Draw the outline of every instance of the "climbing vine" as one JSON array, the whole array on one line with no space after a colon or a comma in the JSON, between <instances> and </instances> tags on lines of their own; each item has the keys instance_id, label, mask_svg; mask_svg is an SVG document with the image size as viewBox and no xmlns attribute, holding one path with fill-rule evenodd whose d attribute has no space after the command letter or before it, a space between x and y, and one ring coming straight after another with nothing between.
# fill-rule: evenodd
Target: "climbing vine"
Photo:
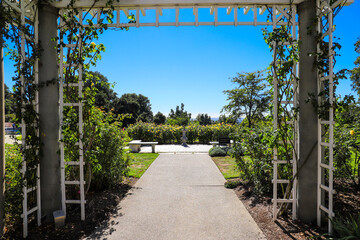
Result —
<instances>
[{"instance_id":1,"label":"climbing vine","mask_svg":"<svg viewBox=\"0 0 360 240\"><path fill-rule=\"evenodd\" d=\"M296 96L299 78L296 74L297 63L299 62L299 42L294 34L293 28L294 14L292 11L292 2L291 0L287 18L285 17L281 18L278 22L287 22L287 24L273 28L272 31L264 29L264 38L273 53L273 60L269 67L269 72L268 81L277 88L277 93L273 88L273 93L277 95L277 105L271 105L272 112L277 108L277 116L273 116L275 120L272 145L277 149L277 160L288 160L288 164L284 165L279 165L277 179L287 179L291 182L284 188L282 183L280 190L283 197L289 200L294 181L300 168L299 164L297 144L297 121L299 109ZM316 56L314 67L318 72L318 76L328 76L330 72L329 51L329 39L323 38L323 33L328 31L332 27L327 20L327 16L328 12L319 8L317 17L314 21L312 28L317 29L317 25L320 21L320 32L316 32L318 47L318 51L310 54ZM314 106L320 119L328 120L330 107L336 108L336 102L330 105L330 91L328 82L323 81L322 88L318 95L310 94L308 99ZM342 46L334 39L331 49L333 57L333 67L336 62L337 52ZM341 70L334 74L334 93L339 80L345 77L345 70ZM280 206L278 216L284 214L289 205L285 203ZM297 161L297 165L296 174L294 174L290 163L291 158ZM339 13L344 3L343 3L333 9L333 18ZM329 135L329 126L325 126L323 136ZM274 9L269 9L271 17ZM331 0L330 6L336 2ZM294 101L294 105L290 104L290 101Z\"/></svg>"},{"instance_id":2,"label":"climbing vine","mask_svg":"<svg viewBox=\"0 0 360 240\"><path fill-rule=\"evenodd\" d=\"M271 110L273 117L273 130L272 147L276 149L277 153L276 160L286 160L288 164L279 164L277 168L277 179L288 179L290 184L280 184L280 190L282 198L289 199L292 191L293 183L296 178L291 161L297 161L298 157L297 140L297 130L298 106L297 101L298 83L299 79L297 75L297 70L299 59L299 42L296 36L296 32L295 13L293 12L294 6L290 0L290 4L285 13L274 24L273 30L263 29L264 39L271 51L273 56L273 60L268 69L268 82L275 87L272 90L274 101L271 106ZM283 214L287 208L287 203L282 203L277 214L278 216ZM275 9L269 9L269 17L278 18L273 16Z\"/></svg>"},{"instance_id":3,"label":"climbing vine","mask_svg":"<svg viewBox=\"0 0 360 240\"><path fill-rule=\"evenodd\" d=\"M21 206L23 198L23 188L30 189L36 186L38 178L37 174L38 166L40 162L40 150L41 144L39 134L39 116L37 112L37 94L40 87L36 81L36 64L37 60L40 56L40 45L36 43L35 36L35 28L33 24L36 16L36 10L34 15L23 16L12 8L6 5L6 2L0 1L0 36L4 42L4 48L7 49L7 54L10 59L14 61L15 70L13 80L14 81L13 94L16 104L16 117L15 122L18 127L22 127L23 133L21 137L24 144L15 143L18 145L8 150L6 155L7 159L6 165L5 202L7 216L10 216L9 221L13 224L20 220L21 215ZM36 205L36 191L27 193L28 207L31 208ZM12 161L13 154L19 154L18 159L22 157L22 161Z\"/></svg>"},{"instance_id":4,"label":"climbing vine","mask_svg":"<svg viewBox=\"0 0 360 240\"><path fill-rule=\"evenodd\" d=\"M79 146L75 144L81 140L83 146L84 160L86 164L86 193L89 189L93 175L98 173L104 166L100 163L99 154L104 152L99 141L102 137L102 126L107 125L102 121L120 123L122 120L122 116L117 117L110 114L103 119L99 118L100 115L105 114L94 106L97 91L93 76L87 72L91 66L95 66L97 61L101 58L101 53L105 51L105 46L94 42L98 39L101 34L109 28L108 25L113 23L114 15L114 9L112 5L112 1L108 1L105 7L100 9L92 7L88 9L80 9L74 8L74 0L65 9L60 12L60 21L58 43L58 51L64 67L60 70L64 73L61 80L64 86L63 95L64 103L75 103L82 102L83 108L81 112L77 106L64 106L62 128L65 157L65 161L78 161L79 157ZM79 177L78 167L66 165L66 176L75 180ZM119 163L114 169L119 168L120 173L113 173L118 177L112 179L114 181L123 175L126 167ZM76 197L78 190L78 186L74 187L70 190L72 197ZM133 15L129 15L128 19L130 23L136 22ZM121 139L117 142L127 141L127 137L120 133ZM79 126L79 117L82 113L83 126ZM79 86L73 86L74 83L82 84L82 90L79 91ZM125 156L117 155L118 161ZM83 127L83 134L80 134L80 127ZM89 81L91 81L91 84L84 84ZM128 30L128 28L120 28L123 30ZM125 163L128 160L123 159ZM102 183L96 183L97 186Z\"/></svg>"},{"instance_id":5,"label":"climbing vine","mask_svg":"<svg viewBox=\"0 0 360 240\"><path fill-rule=\"evenodd\" d=\"M41 85L36 82L37 71L36 67L37 61L41 56L41 45L36 43L35 26L38 5L31 5L33 13L24 17L11 6L6 5L4 1L0 0L0 40L4 40L3 46L7 48L7 53L15 66L13 94L17 104L16 109L16 126L22 126L26 134L21 136L26 145L18 144L23 160L26 164L25 169L23 163L15 162L19 165L14 168L23 172L22 182L16 184L18 189L17 194L7 195L15 198L5 200L11 202L17 202L23 198L21 189L25 186L29 189L36 186L38 178L36 173L37 167L40 162L41 144L39 133L39 115L37 111L37 97L39 89L52 84L58 84L59 79L53 79ZM67 44L72 44L76 47L68 48L63 59L67 66L62 69L64 73L63 84L69 84L79 82L79 72L86 78L89 66L95 66L97 60L101 59L101 52L105 51L105 47L101 44L94 43L103 32L108 29L108 24L112 23L113 13L112 1L108 1L106 7L99 10L94 15L95 7L84 10L74 8L75 1L71 1L67 8L61 12L60 17L62 24L59 29L59 37L53 40L58 42L58 52ZM85 151L85 159L88 165L89 176L91 179L91 170L100 168L94 153L101 151L94 142L95 137L100 134L93 122L95 116L100 113L92 106L97 89L91 85L90 87L84 87L80 95L74 87L64 88L64 100L70 102L84 102L84 136L79 136L78 111L73 106L64 110L63 140L69 146L81 137L84 143ZM32 191L28 196L29 209L36 204L36 191ZM74 154L74 149L67 147L67 160L74 161L80 156ZM119 125L116 121L121 122L121 117L108 116L106 121L114 122ZM128 165L117 164L115 168L119 168L122 175ZM119 143L128 139L124 134L120 133ZM7 213L14 217L21 218L17 211L16 213ZM130 23L135 22L134 15L128 17ZM115 172L110 178L119 179ZM67 168L67 174L73 174L71 169ZM114 152L114 156L119 157L121 153ZM82 22L79 21L79 14L82 14ZM13 187L15 182L9 182ZM107 128L108 132L112 130Z\"/></svg>"}]
</instances>

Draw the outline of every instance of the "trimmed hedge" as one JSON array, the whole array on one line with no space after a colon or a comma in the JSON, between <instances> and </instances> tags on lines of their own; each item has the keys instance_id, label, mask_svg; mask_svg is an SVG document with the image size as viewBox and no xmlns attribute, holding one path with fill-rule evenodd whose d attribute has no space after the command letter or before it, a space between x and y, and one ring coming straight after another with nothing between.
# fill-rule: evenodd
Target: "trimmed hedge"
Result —
<instances>
[{"instance_id":1,"label":"trimmed hedge","mask_svg":"<svg viewBox=\"0 0 360 240\"><path fill-rule=\"evenodd\" d=\"M226 150L220 147L214 147L209 150L209 154L211 157L220 156L226 156Z\"/></svg>"},{"instance_id":2,"label":"trimmed hedge","mask_svg":"<svg viewBox=\"0 0 360 240\"><path fill-rule=\"evenodd\" d=\"M156 141L162 144L168 144L181 143L182 134L183 128L182 126L166 125L158 125L151 123L144 123L140 122L133 125L131 125L126 129L131 139L146 141ZM226 124L216 124L203 126L194 124L191 124L185 127L186 131L187 143L191 144L196 142L203 144L207 144L211 141L217 141L219 136L228 136L236 131L239 127L238 125Z\"/></svg>"}]
</instances>

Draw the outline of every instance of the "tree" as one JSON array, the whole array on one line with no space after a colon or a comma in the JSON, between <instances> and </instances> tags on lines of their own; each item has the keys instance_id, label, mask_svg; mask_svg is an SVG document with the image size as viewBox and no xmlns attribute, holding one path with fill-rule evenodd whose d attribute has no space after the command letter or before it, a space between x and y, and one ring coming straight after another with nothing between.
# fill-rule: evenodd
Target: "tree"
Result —
<instances>
[{"instance_id":1,"label":"tree","mask_svg":"<svg viewBox=\"0 0 360 240\"><path fill-rule=\"evenodd\" d=\"M95 102L95 106L102 108L107 112L108 112L115 107L115 103L117 102L118 98L113 90L111 85L108 81L108 79L99 72L94 72L90 71L85 74L87 75L86 76L85 87L90 87L96 88Z\"/></svg>"},{"instance_id":2,"label":"tree","mask_svg":"<svg viewBox=\"0 0 360 240\"><path fill-rule=\"evenodd\" d=\"M191 117L191 113L187 113L184 108L184 104L182 103L181 102L181 107L177 106L176 105L176 110L171 109L169 115L168 123L172 124L177 125L185 126L189 124Z\"/></svg>"},{"instance_id":3,"label":"tree","mask_svg":"<svg viewBox=\"0 0 360 240\"><path fill-rule=\"evenodd\" d=\"M360 97L360 56L359 56L358 56L354 63L355 65L355 66L351 71L350 69L350 74L351 74L350 78L352 82L352 89L357 92L359 97ZM354 45L355 47L355 51L360 55L360 36L357 41Z\"/></svg>"},{"instance_id":4,"label":"tree","mask_svg":"<svg viewBox=\"0 0 360 240\"><path fill-rule=\"evenodd\" d=\"M164 124L166 121L166 116L160 112L159 112L155 115L154 116L153 122L158 125L160 124Z\"/></svg>"},{"instance_id":5,"label":"tree","mask_svg":"<svg viewBox=\"0 0 360 240\"><path fill-rule=\"evenodd\" d=\"M13 94L10 90L6 84L4 84L5 88L5 121L8 122L14 122L15 118L16 118L15 114L16 108L16 101L14 97L13 98Z\"/></svg>"},{"instance_id":6,"label":"tree","mask_svg":"<svg viewBox=\"0 0 360 240\"><path fill-rule=\"evenodd\" d=\"M140 94L138 95L134 93L128 93L124 94L119 98L115 104L114 108L114 113L117 114L130 114L133 116L130 118L126 118L122 121L125 127L131 124L135 123L139 121L146 122L152 122L153 118L153 114L151 110L151 106L150 101L147 97Z\"/></svg>"},{"instance_id":7,"label":"tree","mask_svg":"<svg viewBox=\"0 0 360 240\"><path fill-rule=\"evenodd\" d=\"M228 95L227 101L230 101L229 104L223 107L222 112L226 112L230 113L230 116L238 120L241 117L246 116L248 123L248 127L252 127L255 120L258 119L262 119L270 104L271 96L267 83L263 77L262 71L257 71L248 73L247 72L241 73L237 73L237 76L232 78L231 81L237 85L235 89L229 90L225 90L224 93Z\"/></svg>"},{"instance_id":8,"label":"tree","mask_svg":"<svg viewBox=\"0 0 360 240\"><path fill-rule=\"evenodd\" d=\"M220 123L222 123L235 124L237 121L238 120L233 117L229 116L227 118L227 116L223 114L224 115L220 115L218 121Z\"/></svg>"},{"instance_id":9,"label":"tree","mask_svg":"<svg viewBox=\"0 0 360 240\"><path fill-rule=\"evenodd\" d=\"M208 125L212 124L212 122L211 117L207 114L198 114L196 118L200 125Z\"/></svg>"}]
</instances>

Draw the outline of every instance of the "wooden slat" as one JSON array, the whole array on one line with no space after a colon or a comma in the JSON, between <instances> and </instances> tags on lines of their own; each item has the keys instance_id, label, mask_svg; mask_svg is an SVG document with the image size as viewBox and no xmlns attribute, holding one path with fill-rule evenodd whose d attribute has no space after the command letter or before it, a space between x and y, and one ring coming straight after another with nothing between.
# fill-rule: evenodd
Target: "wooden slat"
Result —
<instances>
[{"instance_id":1,"label":"wooden slat","mask_svg":"<svg viewBox=\"0 0 360 240\"><path fill-rule=\"evenodd\" d=\"M68 162L64 162L65 165L71 165L76 166L80 165L80 162L78 161L70 161ZM84 161L82 164L85 165Z\"/></svg>"},{"instance_id":2,"label":"wooden slat","mask_svg":"<svg viewBox=\"0 0 360 240\"><path fill-rule=\"evenodd\" d=\"M273 160L272 163L275 164L284 164L293 163L293 160Z\"/></svg>"},{"instance_id":3,"label":"wooden slat","mask_svg":"<svg viewBox=\"0 0 360 240\"><path fill-rule=\"evenodd\" d=\"M65 181L65 184L70 185L79 185L80 183L80 181Z\"/></svg>"},{"instance_id":4,"label":"wooden slat","mask_svg":"<svg viewBox=\"0 0 360 240\"><path fill-rule=\"evenodd\" d=\"M272 4L281 5L285 5L285 6L290 4L288 0L227 0L223 1L201 0L182 1L166 0L154 0L150 1L144 0L124 0L120 1L114 1L113 4L114 7L126 7L132 9L135 7L146 7L146 8L159 6L162 7L171 7L176 6L187 7L191 7L195 5L202 6L216 5L225 7L231 5L235 4L244 5L250 8L255 4L262 5L274 5ZM94 3L93 1L89 0L78 0L74 2L74 8L107 7L107 0L99 0ZM60 8L66 8L70 2L70 0L65 0L61 1L55 1L50 3L55 7ZM291 4L299 4L305 0L294 0ZM244 12L249 11L247 8ZM347 0L352 1L354 0Z\"/></svg>"},{"instance_id":5,"label":"wooden slat","mask_svg":"<svg viewBox=\"0 0 360 240\"><path fill-rule=\"evenodd\" d=\"M26 190L26 193L29 193L36 190L37 189L36 185L35 187L29 188Z\"/></svg>"},{"instance_id":6,"label":"wooden slat","mask_svg":"<svg viewBox=\"0 0 360 240\"><path fill-rule=\"evenodd\" d=\"M82 203L81 200L66 200L65 202L68 204L81 204ZM86 203L86 201L83 202Z\"/></svg>"},{"instance_id":7,"label":"wooden slat","mask_svg":"<svg viewBox=\"0 0 360 240\"><path fill-rule=\"evenodd\" d=\"M77 106L77 107L81 105L81 103L63 103L63 106Z\"/></svg>"},{"instance_id":8,"label":"wooden slat","mask_svg":"<svg viewBox=\"0 0 360 240\"><path fill-rule=\"evenodd\" d=\"M37 206L35 207L30 210L24 213L27 215L29 215L38 210L38 207ZM24 214L21 214L21 217L24 218Z\"/></svg>"},{"instance_id":9,"label":"wooden slat","mask_svg":"<svg viewBox=\"0 0 360 240\"><path fill-rule=\"evenodd\" d=\"M292 199L276 199L276 202L279 203L292 203L295 201ZM273 199L272 201L274 202Z\"/></svg>"},{"instance_id":10,"label":"wooden slat","mask_svg":"<svg viewBox=\"0 0 360 240\"><path fill-rule=\"evenodd\" d=\"M276 183L275 182L278 184L287 184L291 181L284 179L275 179L277 180L272 180L272 183Z\"/></svg>"}]
</instances>

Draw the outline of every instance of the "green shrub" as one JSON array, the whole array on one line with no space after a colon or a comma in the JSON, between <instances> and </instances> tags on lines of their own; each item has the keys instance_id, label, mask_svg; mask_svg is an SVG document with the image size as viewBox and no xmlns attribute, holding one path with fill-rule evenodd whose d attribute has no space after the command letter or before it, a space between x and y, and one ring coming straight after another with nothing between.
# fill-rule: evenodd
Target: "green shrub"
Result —
<instances>
[{"instance_id":1,"label":"green shrub","mask_svg":"<svg viewBox=\"0 0 360 240\"><path fill-rule=\"evenodd\" d=\"M186 131L187 143L192 144L196 142L199 136L199 125L197 124L191 123L193 124L191 124L186 127Z\"/></svg>"},{"instance_id":2,"label":"green shrub","mask_svg":"<svg viewBox=\"0 0 360 240\"><path fill-rule=\"evenodd\" d=\"M128 133L121 128L121 117L117 118L111 113L106 113L100 109L93 106L87 109L86 114L87 120L84 125L83 149L84 155L84 160L86 164L85 169L86 193L92 188L97 191L101 191L121 182L122 178L126 175L129 159L128 152L125 148L129 140ZM68 113L68 117L64 122L64 129L63 127L65 146L65 161L78 161L79 157L79 147L73 143L77 141L78 137L77 133L71 128L73 119L72 114ZM79 168L75 166L66 165L65 169L66 179L75 180L79 178ZM66 189L69 197L77 199L78 186L71 186Z\"/></svg>"},{"instance_id":3,"label":"green shrub","mask_svg":"<svg viewBox=\"0 0 360 240\"><path fill-rule=\"evenodd\" d=\"M6 114L5 117L5 121L8 122L16 122L16 115L14 114Z\"/></svg>"},{"instance_id":4,"label":"green shrub","mask_svg":"<svg viewBox=\"0 0 360 240\"><path fill-rule=\"evenodd\" d=\"M224 185L225 188L233 189L240 185L242 183L239 181L233 181L229 180L225 182Z\"/></svg>"},{"instance_id":5,"label":"green shrub","mask_svg":"<svg viewBox=\"0 0 360 240\"><path fill-rule=\"evenodd\" d=\"M236 160L237 165L240 172L240 178L246 181L251 185L252 185L255 193L268 194L272 191L272 173L273 169L272 158L272 133L271 128L265 127L260 129L256 128L252 129L244 128L233 135L234 140L233 151L232 155Z\"/></svg>"},{"instance_id":6,"label":"green shrub","mask_svg":"<svg viewBox=\"0 0 360 240\"><path fill-rule=\"evenodd\" d=\"M213 132L211 128L211 126L207 125L205 126L201 126L203 127L199 128L199 142L203 144L206 144L213 140L218 140L213 138Z\"/></svg>"},{"instance_id":7,"label":"green shrub","mask_svg":"<svg viewBox=\"0 0 360 240\"><path fill-rule=\"evenodd\" d=\"M225 152L227 156L231 156L233 152L233 151L232 147L224 146L222 147L221 147Z\"/></svg>"},{"instance_id":8,"label":"green shrub","mask_svg":"<svg viewBox=\"0 0 360 240\"><path fill-rule=\"evenodd\" d=\"M21 219L22 209L22 175L20 171L22 166L22 157L20 149L20 145L14 145L6 144L5 153L5 165L6 163L5 170L5 211L7 216L7 220L11 221L7 225L12 225L16 223L20 223Z\"/></svg>"},{"instance_id":9,"label":"green shrub","mask_svg":"<svg viewBox=\"0 0 360 240\"><path fill-rule=\"evenodd\" d=\"M92 187L96 190L101 190L109 188L121 182L128 171L129 159L128 149L125 149L126 144L129 140L126 131L123 131L120 126L116 123L111 124L107 123L100 129L100 139L98 139L98 148L102 149L96 153L96 157L97 161L93 162L93 166Z\"/></svg>"},{"instance_id":10,"label":"green shrub","mask_svg":"<svg viewBox=\"0 0 360 240\"><path fill-rule=\"evenodd\" d=\"M94 189L100 191L113 185L120 182L122 178L126 174L129 163L128 151L124 149L130 139L127 134L122 128L122 124L126 118L130 117L128 114L116 115L110 111L106 112L103 107L97 107L95 103L96 96L99 91L97 87L100 83L98 78L94 78L90 72L85 73L85 85L83 89L83 97L82 101L84 104L82 111L83 123L83 134L79 134L79 127L78 123L79 117L79 112L78 108L71 106L64 107L63 112L64 120L62 125L62 129L64 146L64 155L65 161L79 161L79 147L76 143L81 141L85 166L86 194L92 185ZM79 166L65 165L65 170L66 180L79 180ZM64 92L64 99L69 102L75 102L79 100L77 90L70 89ZM70 199L76 199L78 196L79 185L67 186L66 193Z\"/></svg>"},{"instance_id":11,"label":"green shrub","mask_svg":"<svg viewBox=\"0 0 360 240\"><path fill-rule=\"evenodd\" d=\"M335 235L338 237L335 239L352 240L360 239L360 214L359 214L357 219L351 216L348 218L336 218L336 219L332 221L335 232Z\"/></svg>"},{"instance_id":12,"label":"green shrub","mask_svg":"<svg viewBox=\"0 0 360 240\"><path fill-rule=\"evenodd\" d=\"M183 128L182 126L174 125L157 125L150 123L146 123L138 122L137 124L131 125L126 129L131 139L146 141L156 141L162 144L168 144L181 143L181 140ZM191 144L197 142L204 144L207 144L211 141L217 141L219 136L228 136L235 131L238 127L237 125L225 124L216 124L203 126L193 123L185 127L186 130L187 142Z\"/></svg>"},{"instance_id":13,"label":"green shrub","mask_svg":"<svg viewBox=\"0 0 360 240\"><path fill-rule=\"evenodd\" d=\"M359 123L352 125L343 124L345 125L337 124L335 125L334 138L336 143L334 149L334 163L335 169L334 174L336 178L344 180L349 180L353 183L356 188L360 190L360 144L359 146L360 132Z\"/></svg>"},{"instance_id":14,"label":"green shrub","mask_svg":"<svg viewBox=\"0 0 360 240\"><path fill-rule=\"evenodd\" d=\"M334 174L336 178L347 181L351 181L354 186L360 191L360 141L360 106L353 96L344 96L344 99L340 100L337 107L335 117L334 142L335 142L334 153L334 163L335 169Z\"/></svg>"},{"instance_id":15,"label":"green shrub","mask_svg":"<svg viewBox=\"0 0 360 240\"><path fill-rule=\"evenodd\" d=\"M209 150L209 154L211 157L220 156L226 156L226 152L223 148L219 147L214 147Z\"/></svg>"}]
</instances>

